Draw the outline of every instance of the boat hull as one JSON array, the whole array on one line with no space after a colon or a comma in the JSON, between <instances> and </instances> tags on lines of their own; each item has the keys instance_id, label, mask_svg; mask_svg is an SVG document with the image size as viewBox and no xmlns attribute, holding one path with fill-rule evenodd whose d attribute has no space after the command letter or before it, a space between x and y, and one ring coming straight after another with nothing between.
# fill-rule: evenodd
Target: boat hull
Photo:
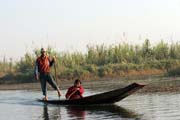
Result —
<instances>
[{"instance_id":1,"label":"boat hull","mask_svg":"<svg viewBox=\"0 0 180 120\"><path fill-rule=\"evenodd\" d=\"M111 91L98 94L85 97L81 98L82 99L70 100L47 100L49 101L39 100L40 101L46 103L52 104L67 105L85 105L102 104L112 104L119 101L132 94L138 90L144 87L146 85L141 85L136 83L132 83L134 84L131 84L123 88L117 89Z\"/></svg>"}]
</instances>

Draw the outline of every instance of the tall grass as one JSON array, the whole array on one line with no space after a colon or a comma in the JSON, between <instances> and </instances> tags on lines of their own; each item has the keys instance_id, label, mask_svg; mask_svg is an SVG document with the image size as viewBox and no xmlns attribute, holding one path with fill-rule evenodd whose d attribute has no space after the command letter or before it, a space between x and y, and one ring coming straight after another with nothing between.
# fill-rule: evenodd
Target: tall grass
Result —
<instances>
[{"instance_id":1,"label":"tall grass","mask_svg":"<svg viewBox=\"0 0 180 120\"><path fill-rule=\"evenodd\" d=\"M169 72L171 69L175 69L180 67L180 43L168 44L164 42L160 41L156 46L151 46L150 40L146 39L142 45L132 45L124 43L122 44L110 45L108 46L103 44L101 45L90 46L89 44L87 47L87 53L84 54L80 52L67 53L58 52L49 47L47 49L49 56L56 56L57 60L56 63L58 78L71 79L75 77L88 78L100 77L104 77L125 76L130 70L139 71L154 69L157 69ZM34 64L36 59L40 54L40 49L34 49L34 53L32 54L27 53L22 57L20 61L14 62L11 59L10 63L5 60L0 63L0 68L1 66L0 72L9 75L9 73L14 74L22 75L25 82L26 80L24 75L32 79L33 74ZM52 73L54 72L52 68Z\"/></svg>"}]
</instances>

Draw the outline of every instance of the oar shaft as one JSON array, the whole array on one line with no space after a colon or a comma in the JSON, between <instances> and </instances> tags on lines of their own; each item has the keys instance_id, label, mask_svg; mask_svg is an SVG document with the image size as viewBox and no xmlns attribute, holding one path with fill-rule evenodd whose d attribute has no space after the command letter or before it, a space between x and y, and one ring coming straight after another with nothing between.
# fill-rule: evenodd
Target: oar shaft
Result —
<instances>
[{"instance_id":1,"label":"oar shaft","mask_svg":"<svg viewBox=\"0 0 180 120\"><path fill-rule=\"evenodd\" d=\"M58 84L57 81L57 75L56 64L54 62L54 66L55 78L56 83Z\"/></svg>"}]
</instances>

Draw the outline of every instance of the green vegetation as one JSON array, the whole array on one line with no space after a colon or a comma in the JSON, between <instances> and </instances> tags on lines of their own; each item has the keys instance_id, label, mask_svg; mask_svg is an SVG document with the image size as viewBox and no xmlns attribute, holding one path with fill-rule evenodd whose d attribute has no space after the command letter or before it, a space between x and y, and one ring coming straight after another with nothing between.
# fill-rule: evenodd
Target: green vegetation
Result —
<instances>
[{"instance_id":1,"label":"green vegetation","mask_svg":"<svg viewBox=\"0 0 180 120\"><path fill-rule=\"evenodd\" d=\"M170 45L162 41L155 46L151 46L150 42L147 38L144 43L140 45L120 44L107 46L103 44L94 46L87 46L87 53L84 54L80 52L67 53L59 53L55 51L50 47L47 48L48 54L51 56L56 56L57 59L56 64L57 70L57 74L59 79L71 79L77 77L88 79L95 79L101 77L117 77L132 76L145 75L160 74L169 73L166 75L178 75L180 66L180 44L178 43ZM5 58L0 63L0 67L1 67L0 71L1 75L0 81L1 83L16 82L14 83L21 82L29 82L36 81L33 79L34 65L36 57L40 55L39 49L35 49L33 54L27 53L22 57L20 61L15 62L11 59L7 61ZM54 72L52 68L52 73Z\"/></svg>"}]
</instances>

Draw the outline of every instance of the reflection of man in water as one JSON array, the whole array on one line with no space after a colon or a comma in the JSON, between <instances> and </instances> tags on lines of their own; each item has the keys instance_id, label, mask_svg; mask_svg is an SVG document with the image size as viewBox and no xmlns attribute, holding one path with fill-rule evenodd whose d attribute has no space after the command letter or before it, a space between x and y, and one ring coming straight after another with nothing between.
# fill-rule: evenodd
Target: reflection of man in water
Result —
<instances>
[{"instance_id":1,"label":"reflection of man in water","mask_svg":"<svg viewBox=\"0 0 180 120\"><path fill-rule=\"evenodd\" d=\"M66 109L67 107L67 112L70 117L78 120L78 119L83 120L85 120L86 110L80 107L80 108L76 106L67 106Z\"/></svg>"},{"instance_id":2,"label":"reflection of man in water","mask_svg":"<svg viewBox=\"0 0 180 120\"><path fill-rule=\"evenodd\" d=\"M61 118L60 107L52 107L54 108L49 111L48 110L48 106L46 103L43 107L43 116L42 116L44 120L61 120Z\"/></svg>"},{"instance_id":3,"label":"reflection of man in water","mask_svg":"<svg viewBox=\"0 0 180 120\"><path fill-rule=\"evenodd\" d=\"M49 120L48 108L46 104L45 106L44 104L43 115L44 120Z\"/></svg>"}]
</instances>

